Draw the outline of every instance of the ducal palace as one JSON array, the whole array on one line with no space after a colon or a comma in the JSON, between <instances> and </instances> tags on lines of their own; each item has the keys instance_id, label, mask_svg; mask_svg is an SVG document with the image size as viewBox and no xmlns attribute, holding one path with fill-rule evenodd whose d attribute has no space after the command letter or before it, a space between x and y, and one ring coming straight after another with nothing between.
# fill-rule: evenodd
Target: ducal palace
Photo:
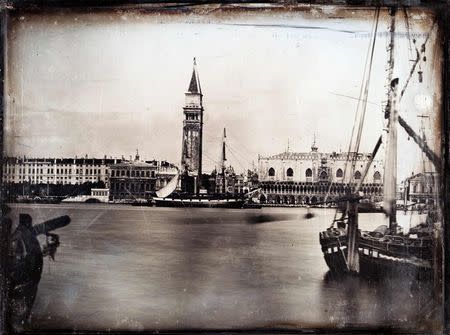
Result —
<instances>
[{"instance_id":1,"label":"ducal palace","mask_svg":"<svg viewBox=\"0 0 450 335\"><path fill-rule=\"evenodd\" d=\"M348 153L321 153L314 142L310 152L290 152L289 149L282 153L267 157L258 157L258 176L263 195L262 202L277 204L314 204L325 200L332 201L338 196L345 194L347 190L354 189L361 179L371 159L371 154L358 153L354 169L354 173L350 174L351 169L348 160ZM360 190L365 196L373 201L381 201L383 192L382 179L383 164L381 160L373 160L369 167Z\"/></svg>"}]
</instances>

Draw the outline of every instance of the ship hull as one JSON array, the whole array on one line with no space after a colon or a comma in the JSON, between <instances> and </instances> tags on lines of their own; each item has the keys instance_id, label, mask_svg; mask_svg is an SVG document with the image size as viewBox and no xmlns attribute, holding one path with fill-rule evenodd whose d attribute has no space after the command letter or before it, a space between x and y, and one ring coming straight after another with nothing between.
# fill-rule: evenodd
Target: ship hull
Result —
<instances>
[{"instance_id":1,"label":"ship hull","mask_svg":"<svg viewBox=\"0 0 450 335\"><path fill-rule=\"evenodd\" d=\"M345 248L344 250L330 253L324 253L324 258L327 265L330 270L331 273L337 275L342 275L348 272L346 262L346 253L344 257L343 252L347 253Z\"/></svg>"},{"instance_id":2,"label":"ship hull","mask_svg":"<svg viewBox=\"0 0 450 335\"><path fill-rule=\"evenodd\" d=\"M398 254L380 253L379 245L374 244L372 245L366 240L360 240L360 246L358 250L359 262L359 275L374 279L379 278L379 279L391 276L398 276L415 280L431 280L433 273L431 259L426 260L415 257L398 256ZM337 275L342 275L350 272L347 267L347 243L345 235L335 236L330 238L326 237L324 233L321 233L320 240L325 261L332 274ZM429 248L424 247L425 252L422 254L428 254Z\"/></svg>"},{"instance_id":3,"label":"ship hull","mask_svg":"<svg viewBox=\"0 0 450 335\"><path fill-rule=\"evenodd\" d=\"M243 208L245 201L241 199L236 199L232 198L226 199L188 198L154 198L155 206L160 207L185 207L208 208Z\"/></svg>"},{"instance_id":4,"label":"ship hull","mask_svg":"<svg viewBox=\"0 0 450 335\"><path fill-rule=\"evenodd\" d=\"M421 265L408 262L405 262L405 259L395 259L371 257L360 252L359 254L360 264L360 273L365 276L372 278L395 277L401 277L422 280L431 280L433 273L431 265Z\"/></svg>"},{"instance_id":5,"label":"ship hull","mask_svg":"<svg viewBox=\"0 0 450 335\"><path fill-rule=\"evenodd\" d=\"M373 279L379 279L387 277L399 277L425 281L432 279L433 273L431 266L422 266L405 263L402 259L397 260L377 258L369 256L359 252L359 273L361 276ZM335 252L337 253L328 254L324 255L324 258L330 271L333 275L340 276L351 273L347 268L346 262L344 254Z\"/></svg>"}]
</instances>

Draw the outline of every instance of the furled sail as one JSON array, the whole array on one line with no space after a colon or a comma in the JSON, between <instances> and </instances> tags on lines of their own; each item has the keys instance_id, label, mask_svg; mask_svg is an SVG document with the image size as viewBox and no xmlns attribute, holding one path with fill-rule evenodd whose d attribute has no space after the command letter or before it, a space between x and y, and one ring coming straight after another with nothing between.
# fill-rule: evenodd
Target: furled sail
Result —
<instances>
[{"instance_id":1,"label":"furled sail","mask_svg":"<svg viewBox=\"0 0 450 335\"><path fill-rule=\"evenodd\" d=\"M168 182L166 186L165 186L156 192L157 197L164 198L168 196L174 192L178 184L179 178L179 171L177 171L177 174Z\"/></svg>"}]
</instances>

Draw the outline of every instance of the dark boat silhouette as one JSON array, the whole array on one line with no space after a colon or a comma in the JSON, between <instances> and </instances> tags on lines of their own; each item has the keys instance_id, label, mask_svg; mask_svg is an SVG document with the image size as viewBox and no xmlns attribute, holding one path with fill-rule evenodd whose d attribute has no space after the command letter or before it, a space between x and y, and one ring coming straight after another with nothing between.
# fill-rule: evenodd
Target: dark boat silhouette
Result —
<instances>
[{"instance_id":1,"label":"dark boat silhouette","mask_svg":"<svg viewBox=\"0 0 450 335\"><path fill-rule=\"evenodd\" d=\"M437 264L437 243L438 239L434 237L435 228L440 226L440 220L437 210L429 207L427 220L404 234L398 226L396 211L397 150L397 125L400 124L407 133L419 146L438 171L440 162L438 157L428 146L425 139L416 134L408 124L398 114L399 95L397 94L399 82L398 78L392 78L393 73L394 41L396 11L393 7L390 11L391 24L390 31L388 81L389 85L388 100L385 110L385 117L388 121L384 173L384 198L382 210L389 216L389 226L381 225L373 231L360 231L358 224L358 214L368 210L367 204L361 202L362 198L358 191L367 172L367 167L363 176L353 189L349 188L347 195L337 200L338 210L329 228L321 232L319 236L322 251L326 262L331 272L335 274L351 273L372 277L387 277L396 275L415 279L428 280L432 278ZM356 158L357 150L349 153L350 177L352 174L352 167ZM375 42L379 13L378 9L372 44L372 51ZM381 145L381 135L371 157L372 161ZM363 121L356 125L359 134L362 129ZM367 101L367 92L361 97L361 101Z\"/></svg>"}]
</instances>

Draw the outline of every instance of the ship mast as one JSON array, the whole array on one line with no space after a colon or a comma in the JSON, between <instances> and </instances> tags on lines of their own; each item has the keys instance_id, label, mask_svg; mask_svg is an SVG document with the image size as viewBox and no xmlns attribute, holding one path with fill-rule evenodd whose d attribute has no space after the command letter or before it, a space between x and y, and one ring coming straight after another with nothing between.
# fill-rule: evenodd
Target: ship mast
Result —
<instances>
[{"instance_id":1,"label":"ship mast","mask_svg":"<svg viewBox=\"0 0 450 335\"><path fill-rule=\"evenodd\" d=\"M367 99L374 52L378 28L380 9L378 8L375 14L373 32L373 39L370 44L366 59L366 63L363 76L363 82L361 87L360 96L364 102L362 106L358 105L355 121L354 129L352 131L352 139L349 146L349 155L352 150L351 174L352 176L356 164L365 116ZM359 265L358 228L358 209L359 195L354 193L349 198L347 202L347 208L343 215L347 214L347 257L346 262L347 268L350 272L359 273ZM352 149L352 145L354 132L356 130L355 142ZM375 155L379 145L377 144L374 153Z\"/></svg>"},{"instance_id":2,"label":"ship mast","mask_svg":"<svg viewBox=\"0 0 450 335\"><path fill-rule=\"evenodd\" d=\"M396 210L396 193L397 171L397 135L398 113L398 78L393 78L394 57L395 47L395 22L396 8L392 7L390 10L391 21L390 28L390 35L388 69L388 99L385 111L385 118L388 119L387 137L387 141L385 157L384 190L384 208L389 215L389 228L391 233L395 233L397 229Z\"/></svg>"},{"instance_id":3,"label":"ship mast","mask_svg":"<svg viewBox=\"0 0 450 335\"><path fill-rule=\"evenodd\" d=\"M225 127L223 131L222 146L222 155L221 160L222 178L222 193L225 194L226 192L226 180L225 171L226 153L226 129Z\"/></svg>"}]
</instances>

